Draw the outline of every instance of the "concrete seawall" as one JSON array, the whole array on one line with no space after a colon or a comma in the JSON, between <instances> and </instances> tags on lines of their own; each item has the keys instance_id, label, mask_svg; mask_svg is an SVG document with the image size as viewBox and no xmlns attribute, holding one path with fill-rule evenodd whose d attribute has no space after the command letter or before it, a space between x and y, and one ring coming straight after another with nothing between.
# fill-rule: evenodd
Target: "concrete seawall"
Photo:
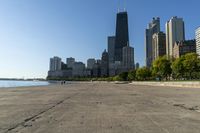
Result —
<instances>
[{"instance_id":1,"label":"concrete seawall","mask_svg":"<svg viewBox=\"0 0 200 133\"><path fill-rule=\"evenodd\" d=\"M196 88L200 88L200 81L179 81L173 82L175 81L171 82L172 81L166 82L160 82L142 81L144 82L140 81L133 81L135 82L131 82L131 84L136 85L141 85L156 86L164 86L179 87L189 87Z\"/></svg>"}]
</instances>

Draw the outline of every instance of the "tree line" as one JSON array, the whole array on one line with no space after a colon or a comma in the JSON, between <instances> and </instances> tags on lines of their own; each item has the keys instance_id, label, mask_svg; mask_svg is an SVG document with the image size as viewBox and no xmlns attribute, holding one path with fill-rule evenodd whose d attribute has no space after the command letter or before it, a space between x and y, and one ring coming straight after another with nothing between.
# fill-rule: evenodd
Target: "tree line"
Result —
<instances>
[{"instance_id":1,"label":"tree line","mask_svg":"<svg viewBox=\"0 0 200 133\"><path fill-rule=\"evenodd\" d=\"M149 80L191 80L200 79L200 59L196 53L189 53L185 55L184 55L179 58L175 59L171 58L169 59L165 56L157 58L153 63L151 68L143 67L136 70L133 70L129 72L122 73L116 76L115 79L118 80L127 80L132 81L136 80L140 81Z\"/></svg>"}]
</instances>

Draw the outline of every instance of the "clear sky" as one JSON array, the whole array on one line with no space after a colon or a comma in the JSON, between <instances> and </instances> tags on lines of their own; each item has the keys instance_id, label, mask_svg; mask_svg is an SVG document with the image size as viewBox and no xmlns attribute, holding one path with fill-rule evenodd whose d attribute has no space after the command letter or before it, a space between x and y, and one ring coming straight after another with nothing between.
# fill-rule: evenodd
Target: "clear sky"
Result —
<instances>
[{"instance_id":1,"label":"clear sky","mask_svg":"<svg viewBox=\"0 0 200 133\"><path fill-rule=\"evenodd\" d=\"M78 61L86 62L89 57L100 58L103 51L107 46L107 36L115 34L116 13L119 6L122 10L124 6L123 1L119 2L121 0L0 0L0 78L4 77L9 78L33 78L39 77L46 78L49 67L49 58L53 56L60 56L65 63L66 57L74 57ZM161 29L165 31L164 26L167 20L174 16L182 17L185 21L186 39L194 39L195 30L200 24L200 8L199 10L200 0L126 0L126 7L129 17L129 22L130 40L131 44L135 49L135 61L141 63L139 64L144 65L145 56L144 45L144 31L148 24L154 16L159 16L161 19Z\"/></svg>"}]
</instances>

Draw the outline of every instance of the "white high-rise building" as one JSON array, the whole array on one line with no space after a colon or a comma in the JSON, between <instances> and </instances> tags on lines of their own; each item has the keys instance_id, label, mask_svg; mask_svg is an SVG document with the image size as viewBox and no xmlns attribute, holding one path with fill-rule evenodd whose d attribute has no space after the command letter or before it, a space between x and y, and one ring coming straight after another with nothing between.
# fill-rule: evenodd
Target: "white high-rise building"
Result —
<instances>
[{"instance_id":1,"label":"white high-rise building","mask_svg":"<svg viewBox=\"0 0 200 133\"><path fill-rule=\"evenodd\" d=\"M162 32L157 32L159 33L155 33L152 38L152 60L155 61L158 57L162 57L162 56L166 55L166 34Z\"/></svg>"},{"instance_id":2,"label":"white high-rise building","mask_svg":"<svg viewBox=\"0 0 200 133\"><path fill-rule=\"evenodd\" d=\"M50 71L57 71L61 70L61 58L57 57L52 57L54 58L50 58Z\"/></svg>"},{"instance_id":3,"label":"white high-rise building","mask_svg":"<svg viewBox=\"0 0 200 133\"><path fill-rule=\"evenodd\" d=\"M181 41L185 40L185 31L184 22L182 18L179 18L175 16L176 17L172 17L166 24L166 53L168 57L172 57L173 55L173 48L176 41Z\"/></svg>"},{"instance_id":4,"label":"white high-rise building","mask_svg":"<svg viewBox=\"0 0 200 133\"><path fill-rule=\"evenodd\" d=\"M200 27L198 28L197 28L195 33L196 39L196 52L200 57Z\"/></svg>"}]
</instances>

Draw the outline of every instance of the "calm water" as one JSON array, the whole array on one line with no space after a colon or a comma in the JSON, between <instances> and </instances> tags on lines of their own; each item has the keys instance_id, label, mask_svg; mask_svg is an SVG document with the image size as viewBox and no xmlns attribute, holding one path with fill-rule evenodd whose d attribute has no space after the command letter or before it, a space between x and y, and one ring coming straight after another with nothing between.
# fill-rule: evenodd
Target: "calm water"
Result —
<instances>
[{"instance_id":1,"label":"calm water","mask_svg":"<svg viewBox=\"0 0 200 133\"><path fill-rule=\"evenodd\" d=\"M0 88L15 87L19 87L34 86L44 86L49 85L49 82L43 81L23 81L9 80L0 80Z\"/></svg>"}]
</instances>

